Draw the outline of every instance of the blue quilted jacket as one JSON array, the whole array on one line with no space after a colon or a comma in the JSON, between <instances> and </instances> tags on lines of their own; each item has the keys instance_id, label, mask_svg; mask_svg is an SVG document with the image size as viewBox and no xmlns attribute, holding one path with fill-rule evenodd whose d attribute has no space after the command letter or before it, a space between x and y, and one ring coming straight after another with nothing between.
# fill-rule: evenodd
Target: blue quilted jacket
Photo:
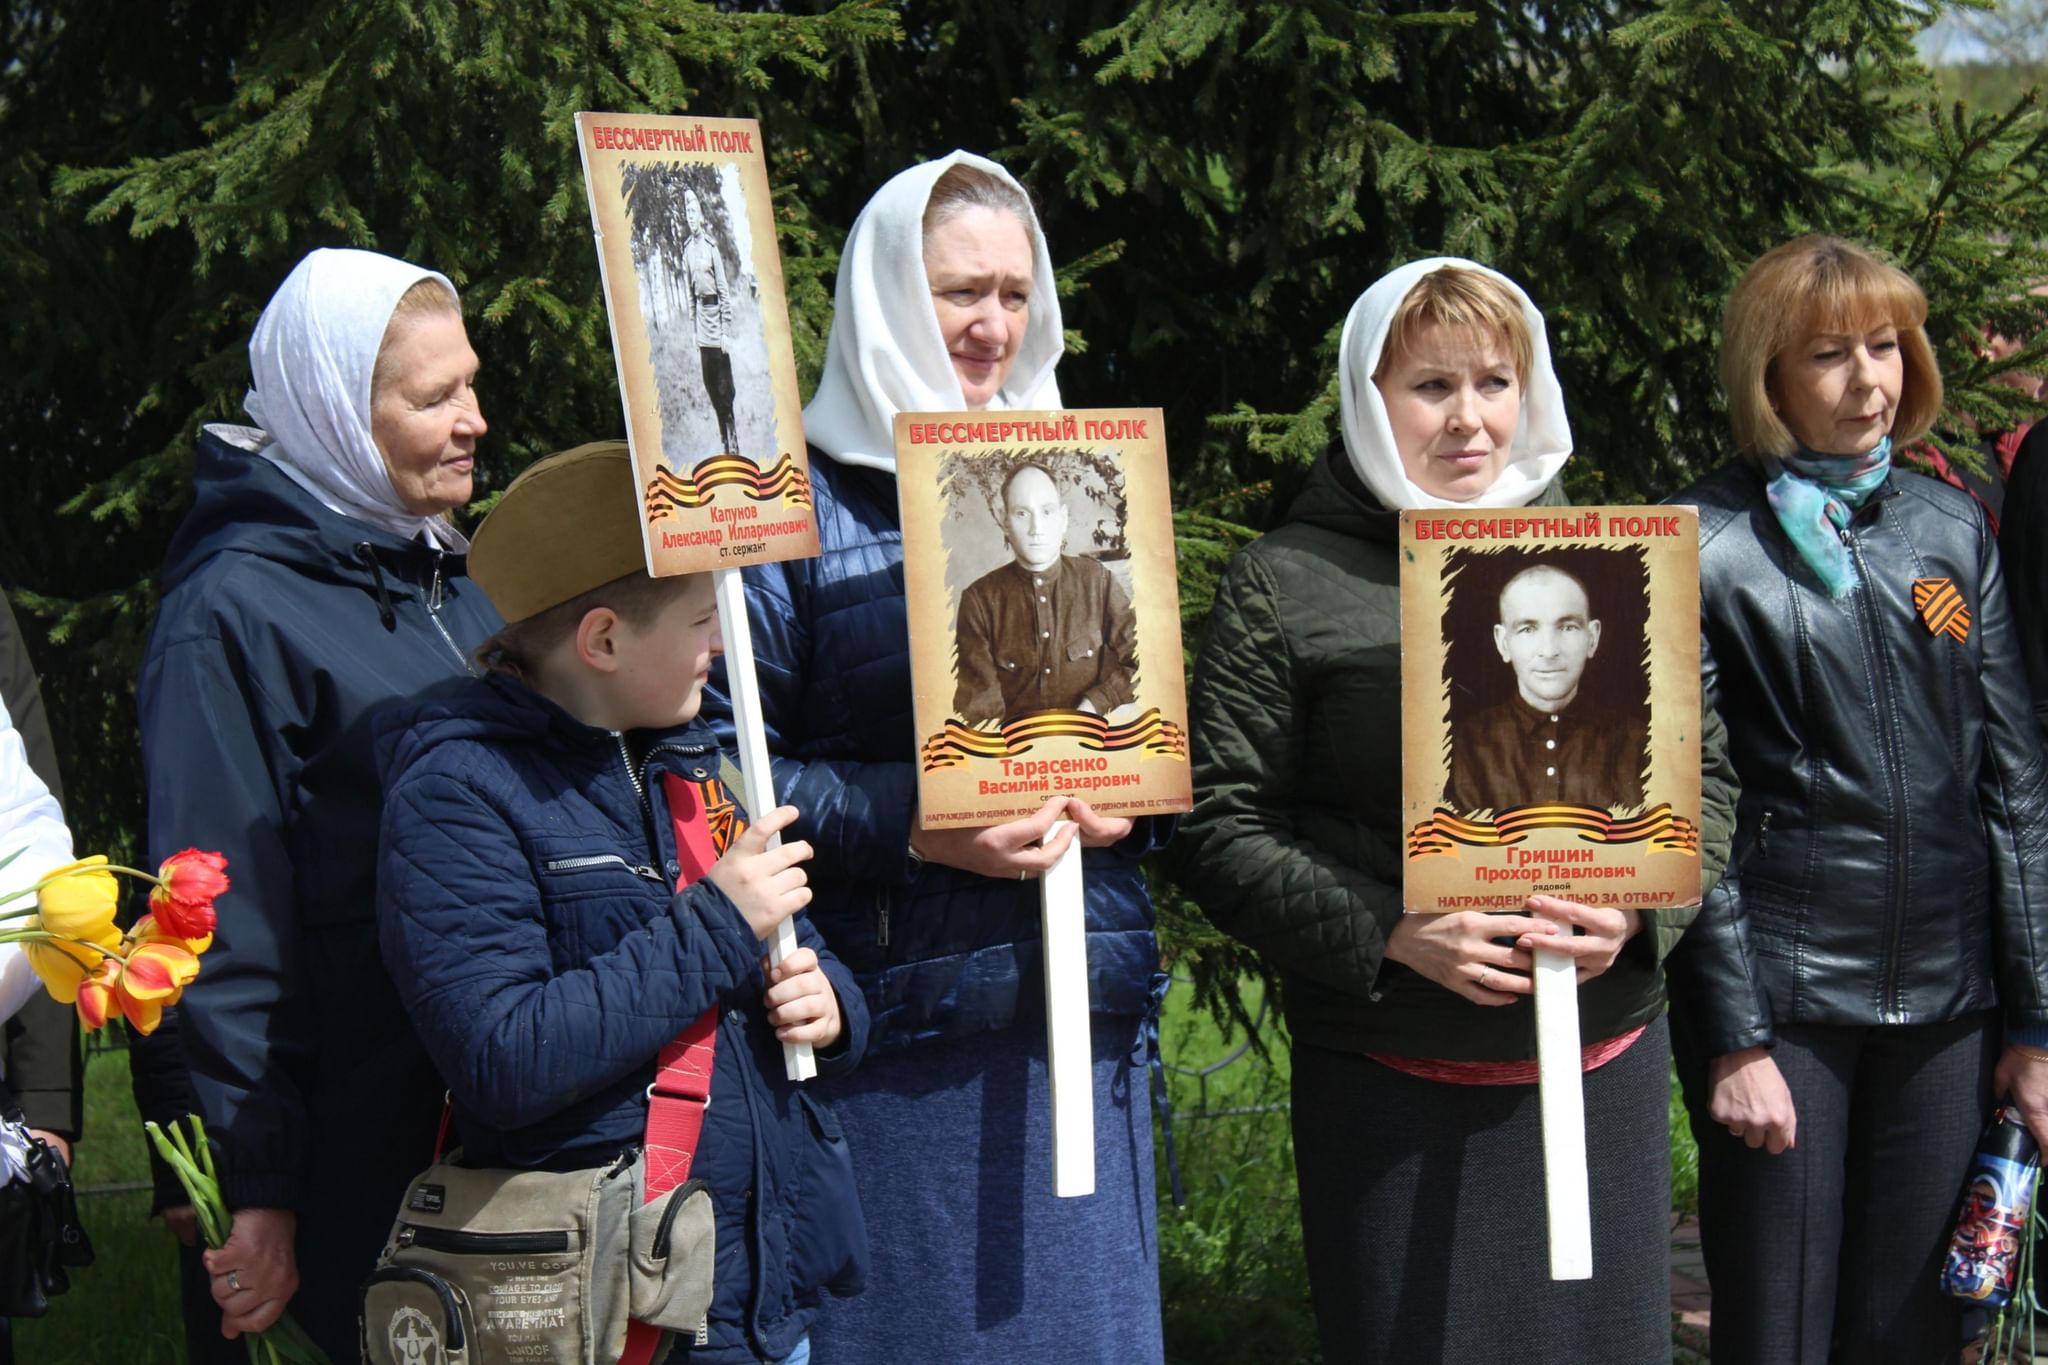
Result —
<instances>
[{"instance_id":1,"label":"blue quilted jacket","mask_svg":"<svg viewBox=\"0 0 2048 1365\"><path fill-rule=\"evenodd\" d=\"M718 777L721 756L702 723L660 734L619 735L587 726L520 684L499 676L466 682L379 731L387 794L379 868L378 920L386 964L403 1003L451 1090L465 1159L479 1164L572 1169L600 1164L641 1141L657 1052L706 1008L721 1008L712 1094L692 1175L710 1186L718 1223L710 1345L690 1350L693 1363L780 1359L796 1347L821 1292L857 1293L864 1275L867 1242L845 1142L827 1106L784 1078L781 1048L762 1012L761 946L732 902L706 878L672 893L679 867L661 776L696 782ZM798 937L816 952L842 1003L843 1042L818 1058L821 1076L844 1073L864 1051L868 1017L851 976L801 918Z\"/></svg>"},{"instance_id":2,"label":"blue quilted jacket","mask_svg":"<svg viewBox=\"0 0 2048 1365\"><path fill-rule=\"evenodd\" d=\"M802 811L794 832L814 843L816 898L809 912L867 993L876 1048L998 1029L1044 1013L1038 884L998 881L932 863L913 875L906 852L917 795L913 759L916 752L897 490L892 474L838 463L813 448L811 469L822 556L745 569L750 623L778 799ZM1170 830L1171 821L1147 818L1120 845L1084 854L1091 1010L1130 1018L1150 1015L1159 968L1152 907L1138 859ZM723 660L705 691L705 714L728 745L734 737Z\"/></svg>"}]
</instances>

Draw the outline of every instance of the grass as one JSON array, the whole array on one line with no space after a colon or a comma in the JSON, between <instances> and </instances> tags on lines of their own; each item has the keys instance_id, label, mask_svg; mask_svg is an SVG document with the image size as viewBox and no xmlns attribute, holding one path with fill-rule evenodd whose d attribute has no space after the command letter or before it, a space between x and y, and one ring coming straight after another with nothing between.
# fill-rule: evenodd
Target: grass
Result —
<instances>
[{"instance_id":1,"label":"grass","mask_svg":"<svg viewBox=\"0 0 2048 1365\"><path fill-rule=\"evenodd\" d=\"M1668 1114L1671 1138L1672 1189L1671 1196L1674 1214L1688 1217L1697 1215L1699 1204L1699 1156L1674 1066L1671 1078Z\"/></svg>"},{"instance_id":2,"label":"grass","mask_svg":"<svg viewBox=\"0 0 2048 1365\"><path fill-rule=\"evenodd\" d=\"M1161 1293L1168 1362L1185 1363L1247 1359L1247 1343L1256 1343L1255 1358L1278 1365L1318 1359L1302 1251L1288 1113L1289 1079L1285 1038L1270 1024L1263 1032L1271 1060L1250 1049L1242 1036L1226 1040L1208 1014L1191 1006L1192 991L1179 984L1168 997L1160 1031L1175 1122L1173 1135L1186 1195L1186 1204L1176 1210L1170 1199L1163 1144L1159 1148ZM1247 984L1247 1006L1258 1017L1258 988Z\"/></svg>"},{"instance_id":3,"label":"grass","mask_svg":"<svg viewBox=\"0 0 2048 1365\"><path fill-rule=\"evenodd\" d=\"M13 1323L17 1359L42 1365L177 1365L184 1360L175 1243L159 1222L149 1217L150 1191L95 1192L104 1188L150 1180L143 1133L130 1091L127 1052L116 1050L93 1053L88 1060L85 1140L77 1146L74 1182L80 1190L80 1212L95 1249L95 1264L73 1272L70 1292L53 1300L46 1317Z\"/></svg>"}]
</instances>

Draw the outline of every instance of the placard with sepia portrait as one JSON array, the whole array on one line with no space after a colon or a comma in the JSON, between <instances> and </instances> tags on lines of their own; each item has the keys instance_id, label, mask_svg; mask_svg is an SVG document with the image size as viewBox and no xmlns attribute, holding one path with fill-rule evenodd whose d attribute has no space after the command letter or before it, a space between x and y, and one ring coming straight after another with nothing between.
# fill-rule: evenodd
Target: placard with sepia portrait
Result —
<instances>
[{"instance_id":1,"label":"placard with sepia portrait","mask_svg":"<svg viewBox=\"0 0 2048 1365\"><path fill-rule=\"evenodd\" d=\"M921 819L924 828L990 826L1031 814L1055 794L1079 795L1100 813L1134 815L1187 811L1191 805L1184 680L1172 519L1161 414L1155 409L900 414L895 429L917 736Z\"/></svg>"},{"instance_id":2,"label":"placard with sepia portrait","mask_svg":"<svg viewBox=\"0 0 2048 1365\"><path fill-rule=\"evenodd\" d=\"M784 286L760 131L754 120L581 112L575 116L640 501L646 563L657 577L814 556L819 552Z\"/></svg>"},{"instance_id":3,"label":"placard with sepia portrait","mask_svg":"<svg viewBox=\"0 0 2048 1365\"><path fill-rule=\"evenodd\" d=\"M1415 509L1400 514L1405 899L1409 911L1507 910L1538 892L1597 906L1676 907L1700 900L1700 681L1697 511L1687 506Z\"/></svg>"}]
</instances>

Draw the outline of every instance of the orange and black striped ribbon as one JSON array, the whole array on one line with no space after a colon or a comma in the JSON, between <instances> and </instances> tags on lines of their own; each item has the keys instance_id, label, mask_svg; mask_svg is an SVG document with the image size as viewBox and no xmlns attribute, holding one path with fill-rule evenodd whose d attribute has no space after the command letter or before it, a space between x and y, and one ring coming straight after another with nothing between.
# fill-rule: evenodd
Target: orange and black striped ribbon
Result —
<instances>
[{"instance_id":1,"label":"orange and black striped ribbon","mask_svg":"<svg viewBox=\"0 0 2048 1365\"><path fill-rule=\"evenodd\" d=\"M705 506L719 487L736 486L751 501L763 502L779 497L792 506L812 506L808 476L797 467L792 457L785 452L766 472L742 456L723 454L704 459L687 474L680 474L661 463L645 492L645 513L650 524L679 511Z\"/></svg>"},{"instance_id":2,"label":"orange and black striped ribbon","mask_svg":"<svg viewBox=\"0 0 2048 1365\"><path fill-rule=\"evenodd\" d=\"M1617 819L1602 808L1553 802L1506 809L1492 819L1464 817L1438 806L1430 818L1415 826L1408 837L1408 857L1414 858L1438 854L1454 854L1458 845L1485 847L1518 844L1535 830L1572 829L1587 843L1606 844L1648 843L1653 851L1698 855L1700 835L1696 824L1674 813L1669 803L1659 804L1641 815Z\"/></svg>"},{"instance_id":3,"label":"orange and black striped ribbon","mask_svg":"<svg viewBox=\"0 0 2048 1365\"><path fill-rule=\"evenodd\" d=\"M1966 602L1949 577L1917 579L1911 588L1914 604L1927 628L1934 634L1948 634L1959 642L1967 641L1971 618Z\"/></svg>"},{"instance_id":4,"label":"orange and black striped ribbon","mask_svg":"<svg viewBox=\"0 0 2048 1365\"><path fill-rule=\"evenodd\" d=\"M962 765L970 760L1012 757L1027 752L1040 740L1073 738L1086 750L1106 753L1140 748L1148 756L1187 760L1188 742L1184 728L1163 718L1157 708L1152 708L1128 723L1112 726L1099 715L1075 710L1055 709L1032 712L1009 721L996 731L978 730L951 719L921 746L922 769L926 771Z\"/></svg>"},{"instance_id":5,"label":"orange and black striped ribbon","mask_svg":"<svg viewBox=\"0 0 2048 1365\"><path fill-rule=\"evenodd\" d=\"M716 855L722 856L746 826L738 817L737 803L723 783L715 778L691 783L698 788L705 819L710 831L712 846Z\"/></svg>"}]
</instances>

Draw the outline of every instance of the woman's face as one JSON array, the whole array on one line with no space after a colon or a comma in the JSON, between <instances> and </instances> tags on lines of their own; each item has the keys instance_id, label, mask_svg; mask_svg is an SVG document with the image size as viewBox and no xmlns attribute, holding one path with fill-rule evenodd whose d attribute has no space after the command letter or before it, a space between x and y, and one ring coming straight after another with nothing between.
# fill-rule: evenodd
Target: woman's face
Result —
<instances>
[{"instance_id":1,"label":"woman's face","mask_svg":"<svg viewBox=\"0 0 2048 1365\"><path fill-rule=\"evenodd\" d=\"M438 311L397 320L388 332L379 359L392 377L372 392L370 429L401 503L412 515L432 516L463 505L470 499L476 440L488 430L472 385L480 363L468 342L460 315Z\"/></svg>"},{"instance_id":2,"label":"woman's face","mask_svg":"<svg viewBox=\"0 0 2048 1365\"><path fill-rule=\"evenodd\" d=\"M973 205L924 234L923 256L936 317L947 352L969 408L984 408L1001 389L1026 334L1033 277L1032 244L1025 227L1012 213Z\"/></svg>"},{"instance_id":3,"label":"woman's face","mask_svg":"<svg viewBox=\"0 0 2048 1365\"><path fill-rule=\"evenodd\" d=\"M1817 454L1852 455L1869 452L1892 428L1903 385L1903 360L1897 328L1888 323L1861 332L1814 334L1780 352L1773 360L1767 388L1775 412L1800 443Z\"/></svg>"},{"instance_id":4,"label":"woman's face","mask_svg":"<svg viewBox=\"0 0 2048 1365\"><path fill-rule=\"evenodd\" d=\"M1504 469L1519 420L1522 391L1510 351L1503 340L1470 330L1427 321L1412 333L1399 359L1374 381L1380 390L1404 472L1410 481L1429 495L1451 501L1468 501L1489 489Z\"/></svg>"}]
</instances>

